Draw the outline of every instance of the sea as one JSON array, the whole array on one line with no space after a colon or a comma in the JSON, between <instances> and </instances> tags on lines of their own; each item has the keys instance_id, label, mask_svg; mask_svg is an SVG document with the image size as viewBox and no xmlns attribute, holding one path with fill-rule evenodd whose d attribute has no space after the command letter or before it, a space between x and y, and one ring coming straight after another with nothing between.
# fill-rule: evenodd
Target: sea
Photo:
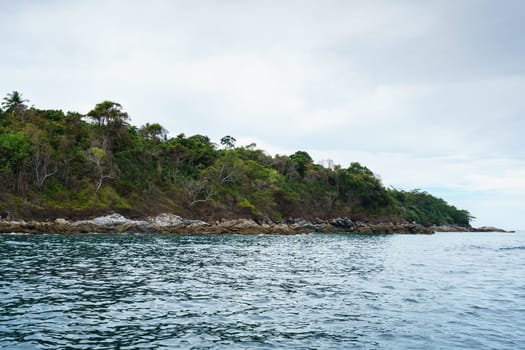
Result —
<instances>
[{"instance_id":1,"label":"sea","mask_svg":"<svg viewBox=\"0 0 525 350\"><path fill-rule=\"evenodd\" d=\"M433 235L361 234L244 235L240 234L203 235L118 234L38 235L0 234L0 349L525 349L525 231L513 233L438 233Z\"/></svg>"}]
</instances>

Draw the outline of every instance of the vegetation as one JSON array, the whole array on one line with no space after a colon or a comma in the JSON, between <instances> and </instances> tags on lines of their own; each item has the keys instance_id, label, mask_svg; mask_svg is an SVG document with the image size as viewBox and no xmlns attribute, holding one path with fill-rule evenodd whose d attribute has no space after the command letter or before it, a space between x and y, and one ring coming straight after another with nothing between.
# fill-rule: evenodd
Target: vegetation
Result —
<instances>
[{"instance_id":1,"label":"vegetation","mask_svg":"<svg viewBox=\"0 0 525 350\"><path fill-rule=\"evenodd\" d=\"M130 124L130 118L119 103L108 101L101 102L85 115L57 110L43 110L28 106L20 93L14 91L4 98L0 112L0 211L9 211L19 217L47 218L60 217L84 217L115 211L133 217L157 214L166 211L189 217L210 219L240 217L281 220L291 217L316 218L350 217L356 219L400 221L414 221L425 225L438 224L469 225L470 215L425 192L415 191L408 192L385 188L377 176L368 168L356 162L345 168L340 166L324 167L315 163L306 151L298 151L291 155L270 156L254 144L236 147L236 139L231 136L222 137L219 146L203 135L168 137L168 133L159 123L147 124L139 128Z\"/></svg>"}]
</instances>

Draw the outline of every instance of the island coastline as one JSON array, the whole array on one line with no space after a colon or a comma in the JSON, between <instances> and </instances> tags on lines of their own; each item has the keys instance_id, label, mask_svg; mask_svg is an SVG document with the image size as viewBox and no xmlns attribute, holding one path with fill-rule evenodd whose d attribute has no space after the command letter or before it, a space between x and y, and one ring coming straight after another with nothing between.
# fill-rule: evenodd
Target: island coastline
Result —
<instances>
[{"instance_id":1,"label":"island coastline","mask_svg":"<svg viewBox=\"0 0 525 350\"><path fill-rule=\"evenodd\" d=\"M507 232L494 227L483 227L477 228L454 225L425 226L415 223L402 222L398 223L390 222L383 222L371 223L363 221L355 221L348 218L336 218L325 220L288 219L282 222L276 222L269 220L259 221L243 218L208 221L188 219L173 214L163 213L153 217L149 217L139 220L129 219L117 213L107 215L87 220L70 220L59 218L53 220L41 221L10 220L6 219L0 220L0 233L24 233L31 234L54 233L63 234L86 233L109 233L113 234L126 233L155 233L178 234L226 234L230 233L245 234L283 234L281 235L312 233L348 233L371 234L432 234L438 232Z\"/></svg>"}]
</instances>

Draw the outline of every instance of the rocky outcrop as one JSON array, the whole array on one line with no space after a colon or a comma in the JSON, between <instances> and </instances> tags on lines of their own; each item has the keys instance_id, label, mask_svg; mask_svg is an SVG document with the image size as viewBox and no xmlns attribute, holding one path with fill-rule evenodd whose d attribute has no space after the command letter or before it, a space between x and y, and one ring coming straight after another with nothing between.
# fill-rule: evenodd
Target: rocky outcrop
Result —
<instances>
[{"instance_id":1,"label":"rocky outcrop","mask_svg":"<svg viewBox=\"0 0 525 350\"><path fill-rule=\"evenodd\" d=\"M82 225L108 226L132 225L145 225L149 223L145 221L137 221L128 219L121 215L116 213L109 215L95 218L91 220L77 221L72 224L77 226ZM57 219L56 222L61 219Z\"/></svg>"},{"instance_id":2,"label":"rocky outcrop","mask_svg":"<svg viewBox=\"0 0 525 350\"><path fill-rule=\"evenodd\" d=\"M354 221L349 218L341 217L328 220L317 219L312 221L301 218L290 218L283 222L274 222L267 217L258 221L243 218L233 219L223 219L213 222L183 218L177 215L166 213L140 220L129 219L117 213L115 213L87 220L71 221L59 217L53 221L32 221L0 219L0 233L60 233L64 234L85 233L182 233L205 234L224 234L228 233L247 234L292 234L316 232L321 233L329 233L398 234L431 234L435 232L514 232L486 226L476 228L453 225L446 225L426 227L415 223L395 223L391 222L375 223L370 223L362 221Z\"/></svg>"},{"instance_id":3,"label":"rocky outcrop","mask_svg":"<svg viewBox=\"0 0 525 350\"><path fill-rule=\"evenodd\" d=\"M507 232L501 229L486 226L475 228L453 225L446 225L426 227L415 223L395 223L391 222L377 223L370 223L359 221L353 221L349 218L336 218L329 220L323 220L319 219L312 221L300 218L291 218L283 222L273 222L267 218L258 222L251 219L223 219L210 223L200 220L187 219L173 214L165 213L142 220L133 220L116 213L94 218L90 220L71 221L61 218L51 221L40 222L36 221L10 220L0 220L0 233L18 232L23 233L129 233L176 233L219 234L231 233L246 234L291 234L317 232L322 233L356 233L371 234L375 233L390 234L396 233L413 234L430 234L436 232Z\"/></svg>"},{"instance_id":4,"label":"rocky outcrop","mask_svg":"<svg viewBox=\"0 0 525 350\"><path fill-rule=\"evenodd\" d=\"M453 225L435 225L430 227L434 232L473 232L474 228L468 228L463 226Z\"/></svg>"},{"instance_id":5,"label":"rocky outcrop","mask_svg":"<svg viewBox=\"0 0 525 350\"><path fill-rule=\"evenodd\" d=\"M506 231L502 229L491 226L481 226L483 227L475 228L472 230L475 232L516 232L514 231Z\"/></svg>"},{"instance_id":6,"label":"rocky outcrop","mask_svg":"<svg viewBox=\"0 0 525 350\"><path fill-rule=\"evenodd\" d=\"M483 226L478 228L461 226L455 225L443 225L439 226L432 226L429 228L435 232L507 232L512 233L516 231L508 231L498 228L491 226Z\"/></svg>"},{"instance_id":7,"label":"rocky outcrop","mask_svg":"<svg viewBox=\"0 0 525 350\"><path fill-rule=\"evenodd\" d=\"M258 222L251 219L223 219L210 223L200 220L186 219L176 215L165 213L142 220L133 220L116 213L94 218L90 220L70 221L60 218L53 221L38 222L34 221L12 221L0 220L0 232L41 233L146 233L184 233L207 234L237 233L242 234L292 234L316 232L323 233L421 233L428 234L433 233L434 229L415 224L404 223L400 224L392 223L376 223L354 222L348 218L337 218L329 220L318 220L311 221L304 219L290 219L283 222L273 222L268 219Z\"/></svg>"},{"instance_id":8,"label":"rocky outcrop","mask_svg":"<svg viewBox=\"0 0 525 350\"><path fill-rule=\"evenodd\" d=\"M147 221L151 227L191 227L206 226L208 225L205 221L197 220L185 219L179 216L167 213L163 213L155 217L151 217L147 219Z\"/></svg>"},{"instance_id":9,"label":"rocky outcrop","mask_svg":"<svg viewBox=\"0 0 525 350\"><path fill-rule=\"evenodd\" d=\"M347 218L336 218L332 220L331 219L330 223L332 226L345 229L349 229L351 230L354 226L354 224L351 219Z\"/></svg>"}]
</instances>

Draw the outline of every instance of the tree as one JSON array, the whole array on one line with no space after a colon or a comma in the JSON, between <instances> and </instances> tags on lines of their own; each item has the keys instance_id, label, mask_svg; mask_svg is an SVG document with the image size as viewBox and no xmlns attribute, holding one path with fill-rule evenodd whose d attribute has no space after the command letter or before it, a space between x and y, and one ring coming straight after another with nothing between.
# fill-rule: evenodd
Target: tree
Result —
<instances>
[{"instance_id":1,"label":"tree","mask_svg":"<svg viewBox=\"0 0 525 350\"><path fill-rule=\"evenodd\" d=\"M424 191L418 190L406 191L391 189L389 193L397 206L401 209L400 212L404 219L408 221L415 221L424 225L436 225L453 224L465 226L469 226L469 222L473 218L467 210L459 210L442 199L435 197Z\"/></svg>"},{"instance_id":2,"label":"tree","mask_svg":"<svg viewBox=\"0 0 525 350\"><path fill-rule=\"evenodd\" d=\"M313 160L309 154L307 152L303 151L297 151L297 152L293 154L289 157L292 162L294 162L298 173L299 173L301 177L305 177L304 176L308 167L313 164Z\"/></svg>"},{"instance_id":3,"label":"tree","mask_svg":"<svg viewBox=\"0 0 525 350\"><path fill-rule=\"evenodd\" d=\"M30 101L22 98L22 94L17 91L14 91L10 93L3 99L2 106L8 114L9 113L17 114L21 112L22 112L27 109L27 105L25 103Z\"/></svg>"},{"instance_id":4,"label":"tree","mask_svg":"<svg viewBox=\"0 0 525 350\"><path fill-rule=\"evenodd\" d=\"M163 170L162 154L165 149L163 142L167 140L167 130L163 128L161 124L155 123L151 124L147 123L138 130L138 133L144 140L143 158L145 162L152 162L156 164L157 174L158 179L162 176Z\"/></svg>"},{"instance_id":5,"label":"tree","mask_svg":"<svg viewBox=\"0 0 525 350\"><path fill-rule=\"evenodd\" d=\"M107 165L107 157L106 153L103 149L96 147L92 147L88 149L87 154L88 159L94 164L97 178L97 181L95 193L95 198L98 192L102 186L105 180L109 179L114 178L113 174L111 170Z\"/></svg>"},{"instance_id":6,"label":"tree","mask_svg":"<svg viewBox=\"0 0 525 350\"><path fill-rule=\"evenodd\" d=\"M361 174L363 175L370 176L374 176L373 172L365 166L362 165L358 162L352 162L348 168L347 170L350 174L357 175Z\"/></svg>"},{"instance_id":7,"label":"tree","mask_svg":"<svg viewBox=\"0 0 525 350\"><path fill-rule=\"evenodd\" d=\"M213 197L216 193L215 190L215 186L213 186L208 178L204 177L204 178L197 180L190 179L185 182L183 187L183 191L186 198L186 202L190 208L197 204L211 201Z\"/></svg>"},{"instance_id":8,"label":"tree","mask_svg":"<svg viewBox=\"0 0 525 350\"><path fill-rule=\"evenodd\" d=\"M37 187L41 190L46 180L52 176L57 174L58 170L58 163L54 156L54 151L50 141L42 129L37 128L32 124L28 124L25 131L31 141L32 147L32 160L36 183ZM58 135L52 135L55 137Z\"/></svg>"},{"instance_id":9,"label":"tree","mask_svg":"<svg viewBox=\"0 0 525 350\"><path fill-rule=\"evenodd\" d=\"M235 146L236 139L233 137L228 135L223 137L222 137L220 141L221 145L229 149L233 149Z\"/></svg>"},{"instance_id":10,"label":"tree","mask_svg":"<svg viewBox=\"0 0 525 350\"><path fill-rule=\"evenodd\" d=\"M207 173L211 175L211 177L215 179L219 185L222 185L238 181L242 171L241 167L242 161L238 158L236 154L232 152L229 152L224 155L216 160L214 165L207 168Z\"/></svg>"},{"instance_id":11,"label":"tree","mask_svg":"<svg viewBox=\"0 0 525 350\"><path fill-rule=\"evenodd\" d=\"M129 117L127 113L122 110L121 104L114 102L106 100L96 105L94 109L90 111L87 115L97 123L102 126L105 125L116 124L120 124L128 121Z\"/></svg>"},{"instance_id":12,"label":"tree","mask_svg":"<svg viewBox=\"0 0 525 350\"><path fill-rule=\"evenodd\" d=\"M30 159L30 156L33 152L29 138L22 132L7 132L3 133L0 133L0 178L4 177L3 182L4 182L3 186L10 184L16 184L16 189L19 193L23 193L27 184L25 180L25 170Z\"/></svg>"},{"instance_id":13,"label":"tree","mask_svg":"<svg viewBox=\"0 0 525 350\"><path fill-rule=\"evenodd\" d=\"M145 123L147 124L143 126L139 129L139 133L142 137L155 143L166 139L168 131L161 125L157 123L152 123L154 124Z\"/></svg>"},{"instance_id":14,"label":"tree","mask_svg":"<svg viewBox=\"0 0 525 350\"><path fill-rule=\"evenodd\" d=\"M382 184L379 178L376 177L371 170L357 162L353 162L347 169L337 169L336 185L339 197L345 203L355 212L355 210L362 211L364 215L376 212L391 205L391 198Z\"/></svg>"},{"instance_id":15,"label":"tree","mask_svg":"<svg viewBox=\"0 0 525 350\"><path fill-rule=\"evenodd\" d=\"M195 135L179 140L188 151L188 155L187 160L190 167L190 173L193 173L195 175L203 169L208 167L212 165L217 157L217 153L214 145L207 136L201 135Z\"/></svg>"},{"instance_id":16,"label":"tree","mask_svg":"<svg viewBox=\"0 0 525 350\"><path fill-rule=\"evenodd\" d=\"M103 129L102 149L107 153L108 157L111 161L113 149L113 141L118 137L124 134L128 125L129 117L127 113L122 110L122 106L118 103L106 100L96 105L94 109L90 111L87 115L96 122L97 125Z\"/></svg>"}]
</instances>

